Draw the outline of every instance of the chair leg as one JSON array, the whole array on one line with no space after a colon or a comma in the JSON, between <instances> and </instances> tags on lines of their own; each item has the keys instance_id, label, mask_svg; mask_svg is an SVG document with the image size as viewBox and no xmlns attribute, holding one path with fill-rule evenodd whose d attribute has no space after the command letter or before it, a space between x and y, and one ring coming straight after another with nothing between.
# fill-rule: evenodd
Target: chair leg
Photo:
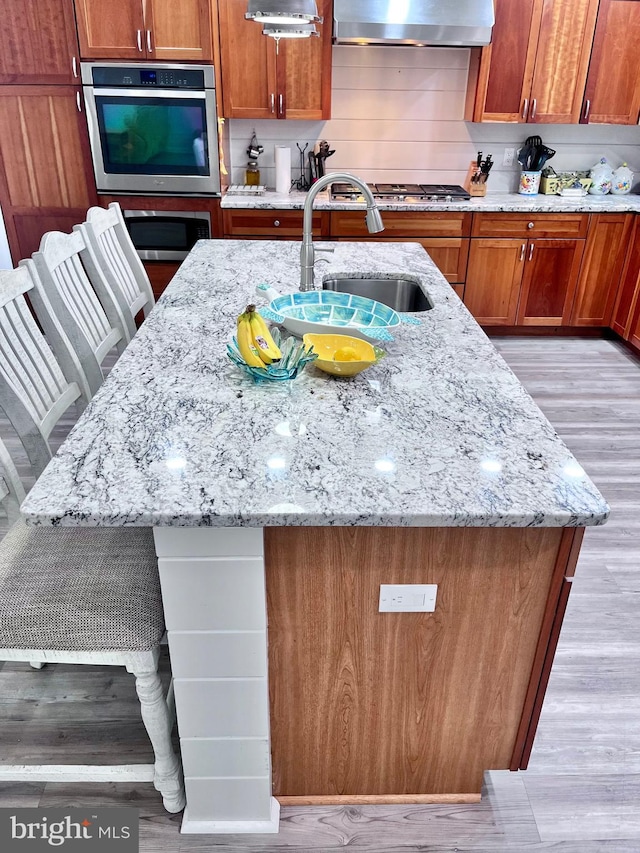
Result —
<instances>
[{"instance_id":1,"label":"chair leg","mask_svg":"<svg viewBox=\"0 0 640 853\"><path fill-rule=\"evenodd\" d=\"M171 738L172 725L160 678L156 671L138 671L128 667L129 671L133 673L136 679L136 689L141 705L142 718L154 750L155 757L154 774L154 786L162 795L165 808L172 813L181 811L185 805L185 796L180 763L172 747Z\"/></svg>"}]
</instances>

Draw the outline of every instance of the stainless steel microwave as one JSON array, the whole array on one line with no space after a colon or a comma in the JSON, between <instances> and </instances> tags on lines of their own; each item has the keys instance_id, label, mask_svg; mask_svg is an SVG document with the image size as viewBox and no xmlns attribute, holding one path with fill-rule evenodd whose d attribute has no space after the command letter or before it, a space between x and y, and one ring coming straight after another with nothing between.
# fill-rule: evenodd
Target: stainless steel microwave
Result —
<instances>
[{"instance_id":1,"label":"stainless steel microwave","mask_svg":"<svg viewBox=\"0 0 640 853\"><path fill-rule=\"evenodd\" d=\"M184 260L198 239L211 239L211 215L207 212L187 211L123 210L125 223L139 256L144 260Z\"/></svg>"}]
</instances>

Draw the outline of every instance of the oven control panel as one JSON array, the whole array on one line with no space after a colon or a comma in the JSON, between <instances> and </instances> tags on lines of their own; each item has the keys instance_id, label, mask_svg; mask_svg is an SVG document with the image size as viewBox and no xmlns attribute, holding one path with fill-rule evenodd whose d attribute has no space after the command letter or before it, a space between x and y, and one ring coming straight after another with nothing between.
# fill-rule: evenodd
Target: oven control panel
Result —
<instances>
[{"instance_id":1,"label":"oven control panel","mask_svg":"<svg viewBox=\"0 0 640 853\"><path fill-rule=\"evenodd\" d=\"M160 89L184 89L201 90L205 88L204 73L201 69L179 68L165 68L114 66L92 67L93 88L107 87L111 88L118 87Z\"/></svg>"}]
</instances>

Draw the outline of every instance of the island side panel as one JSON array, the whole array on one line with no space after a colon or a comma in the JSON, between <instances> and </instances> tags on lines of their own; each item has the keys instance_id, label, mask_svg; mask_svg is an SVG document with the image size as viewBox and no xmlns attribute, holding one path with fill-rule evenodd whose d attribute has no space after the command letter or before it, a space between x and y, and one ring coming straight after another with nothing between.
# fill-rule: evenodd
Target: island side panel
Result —
<instances>
[{"instance_id":1,"label":"island side panel","mask_svg":"<svg viewBox=\"0 0 640 853\"><path fill-rule=\"evenodd\" d=\"M549 638L540 638L554 578L563 573L558 561L566 533L560 528L266 528L265 561L269 631L269 674L274 795L286 797L365 796L478 794L486 770L510 767L537 656ZM436 583L438 587L435 613L378 613L379 586L384 583Z\"/></svg>"}]
</instances>

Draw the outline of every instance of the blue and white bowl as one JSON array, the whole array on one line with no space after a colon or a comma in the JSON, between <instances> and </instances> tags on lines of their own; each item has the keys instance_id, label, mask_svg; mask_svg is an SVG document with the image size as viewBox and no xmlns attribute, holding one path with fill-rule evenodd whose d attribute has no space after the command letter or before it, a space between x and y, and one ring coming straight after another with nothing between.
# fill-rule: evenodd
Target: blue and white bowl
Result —
<instances>
[{"instance_id":1,"label":"blue and white bowl","mask_svg":"<svg viewBox=\"0 0 640 853\"><path fill-rule=\"evenodd\" d=\"M340 329L351 335L367 341L394 341L391 330L395 330L402 323L417 325L421 322L417 318L401 316L393 309L377 301L352 294L321 290L281 295L266 285L257 285L258 292L270 299L269 305L258 309L265 320L281 325L299 338L309 333L321 334L334 333Z\"/></svg>"}]
</instances>

